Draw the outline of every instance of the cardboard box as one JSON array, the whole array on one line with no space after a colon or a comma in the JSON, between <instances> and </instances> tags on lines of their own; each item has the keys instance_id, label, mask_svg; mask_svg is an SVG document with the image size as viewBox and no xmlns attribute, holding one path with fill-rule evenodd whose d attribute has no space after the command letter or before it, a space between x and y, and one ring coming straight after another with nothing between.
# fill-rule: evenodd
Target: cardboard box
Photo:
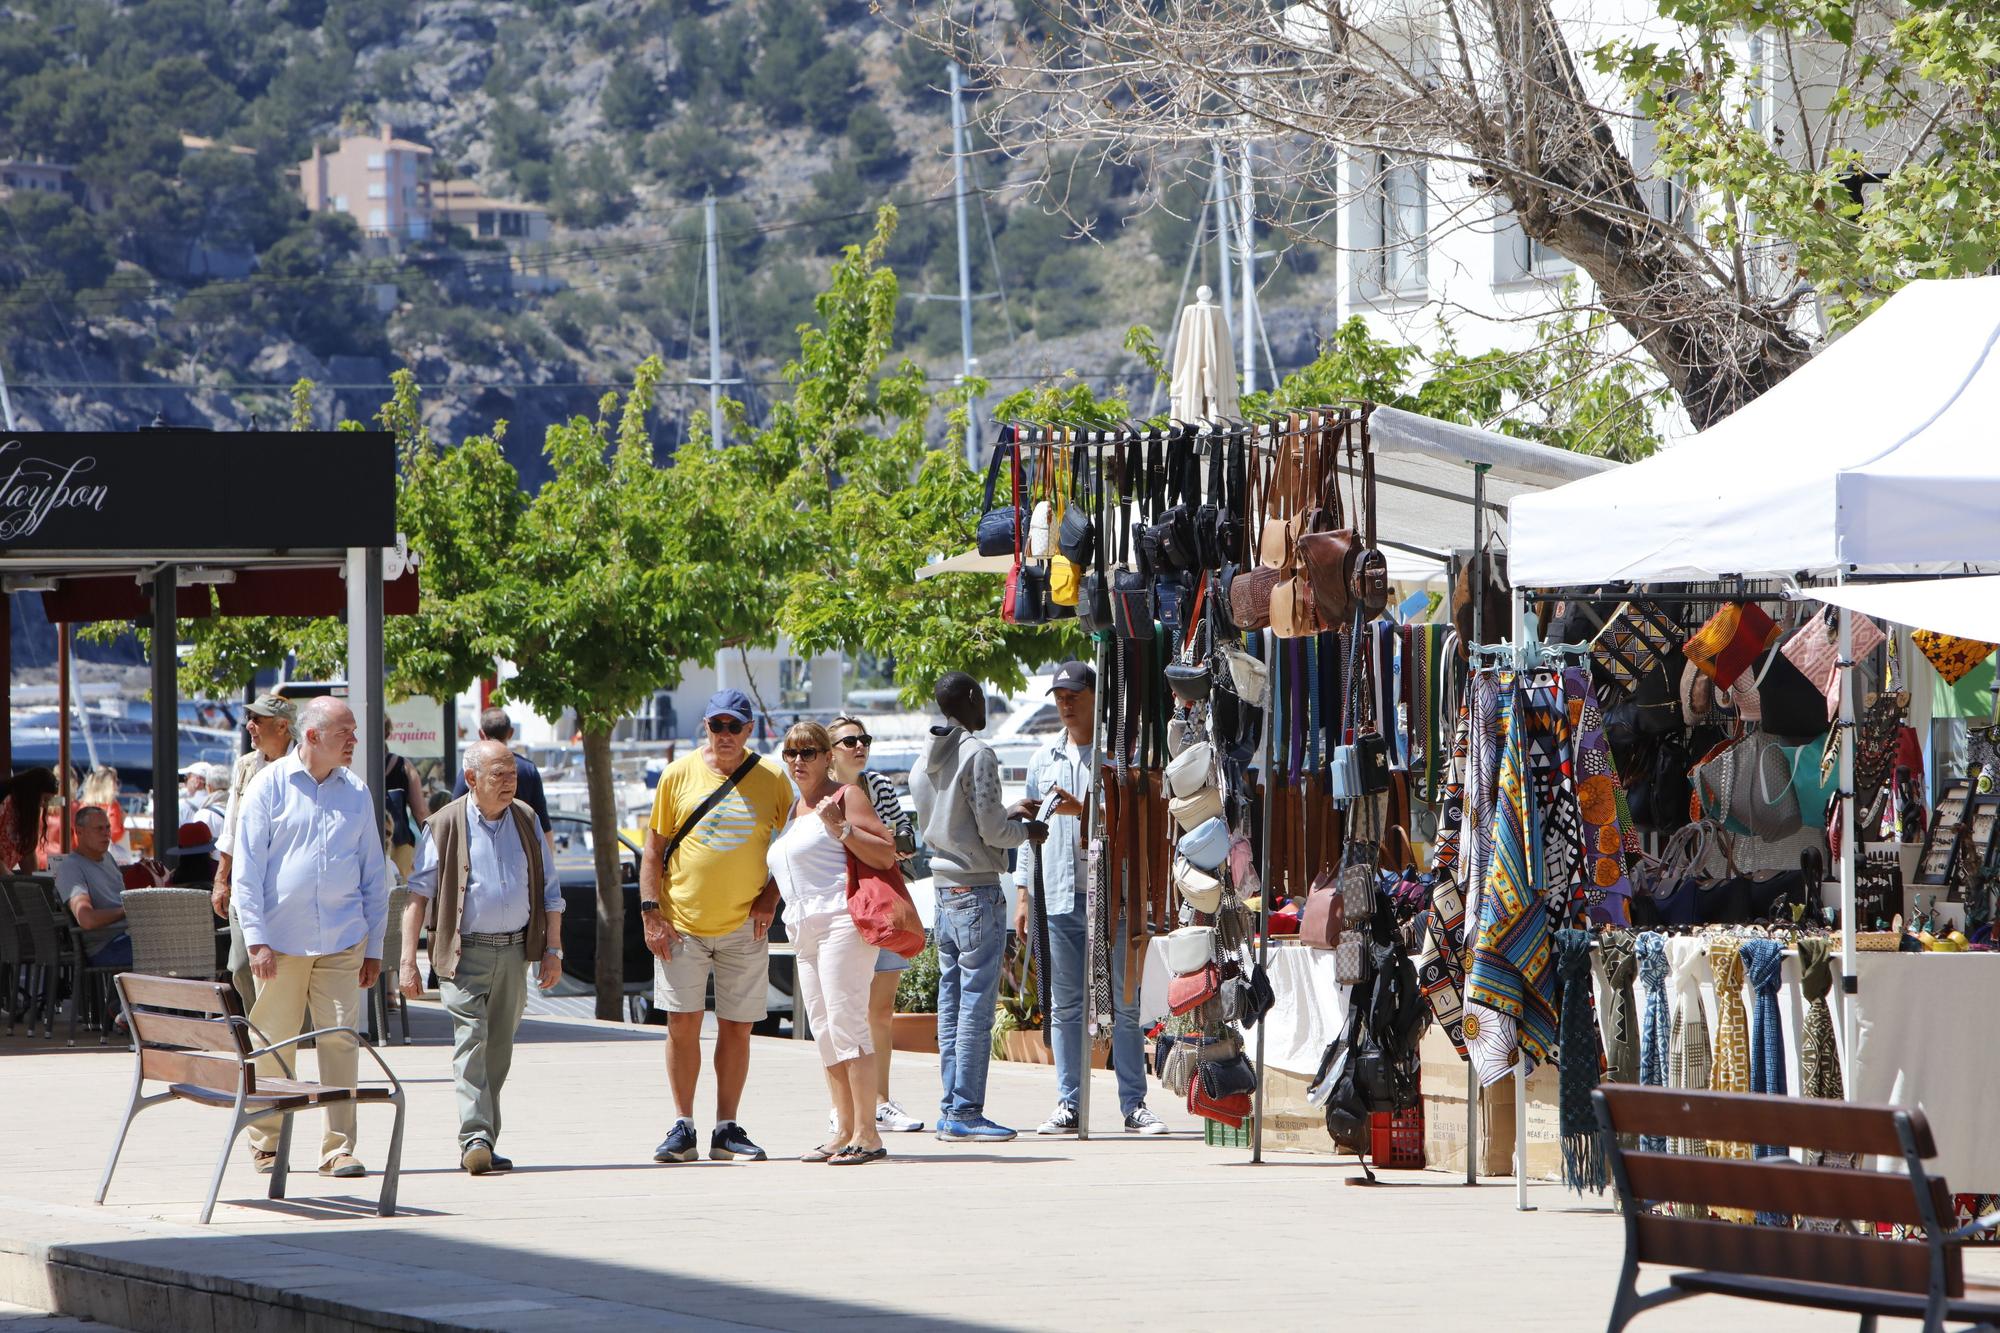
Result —
<instances>
[{"instance_id":1,"label":"cardboard box","mask_svg":"<svg viewBox=\"0 0 2000 1333\"><path fill-rule=\"evenodd\" d=\"M1440 1028L1433 1027L1425 1033L1421 1050L1427 1169L1463 1176L1465 1169L1467 1067ZM1527 1081L1529 1179L1534 1180L1561 1180L1561 1164L1557 1075L1553 1065L1538 1068ZM1481 1091L1480 1140L1483 1146L1480 1158L1480 1176L1512 1175L1515 1125L1514 1080L1510 1077Z\"/></svg>"}]
</instances>

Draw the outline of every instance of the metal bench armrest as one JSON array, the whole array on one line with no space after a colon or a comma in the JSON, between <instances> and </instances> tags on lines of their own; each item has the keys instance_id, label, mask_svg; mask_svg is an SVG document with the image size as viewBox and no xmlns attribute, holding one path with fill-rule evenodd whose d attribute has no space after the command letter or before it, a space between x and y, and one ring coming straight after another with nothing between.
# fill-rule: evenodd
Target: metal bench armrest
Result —
<instances>
[{"instance_id":1,"label":"metal bench armrest","mask_svg":"<svg viewBox=\"0 0 2000 1333\"><path fill-rule=\"evenodd\" d=\"M243 1057L246 1062L271 1054L287 1068L287 1077L293 1077L289 1066L277 1052L311 1039L326 1035L345 1034L354 1037L359 1048L367 1052L382 1071L396 1093L401 1093L401 1083L383 1060L373 1044L355 1028L350 1026L335 1026L315 1030L253 1050Z\"/></svg>"}]
</instances>

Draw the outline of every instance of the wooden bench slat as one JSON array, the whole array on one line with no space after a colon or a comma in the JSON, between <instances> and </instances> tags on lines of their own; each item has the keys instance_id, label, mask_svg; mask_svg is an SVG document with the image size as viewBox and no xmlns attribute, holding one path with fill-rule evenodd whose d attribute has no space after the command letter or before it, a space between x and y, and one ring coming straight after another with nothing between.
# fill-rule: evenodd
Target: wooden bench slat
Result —
<instances>
[{"instance_id":1,"label":"wooden bench slat","mask_svg":"<svg viewBox=\"0 0 2000 1333\"><path fill-rule=\"evenodd\" d=\"M1929 1285L1929 1250L1923 1243L1647 1215L1636 1219L1638 1262L1810 1282L1838 1273L1853 1285L1924 1294ZM1963 1293L1961 1252L1954 1247L1946 1258L1946 1291L1953 1296Z\"/></svg>"},{"instance_id":2,"label":"wooden bench slat","mask_svg":"<svg viewBox=\"0 0 2000 1333\"><path fill-rule=\"evenodd\" d=\"M1903 1318L1922 1318L1927 1300L1920 1295L1857 1288L1822 1282L1795 1281L1713 1273L1684 1273L1671 1276L1670 1285L1692 1292L1726 1295L1817 1309L1831 1309ZM1952 1299L1946 1317L1951 1320L2000 1320L2000 1303L1975 1297L1986 1293L1975 1293L1973 1298Z\"/></svg>"},{"instance_id":3,"label":"wooden bench slat","mask_svg":"<svg viewBox=\"0 0 2000 1333\"><path fill-rule=\"evenodd\" d=\"M241 1006L232 986L226 983L164 977L135 973L123 973L114 978L122 994L132 1005L148 1005L172 1009L213 1014L241 1013Z\"/></svg>"},{"instance_id":4,"label":"wooden bench slat","mask_svg":"<svg viewBox=\"0 0 2000 1333\"><path fill-rule=\"evenodd\" d=\"M1622 1158L1631 1190L1637 1199L1796 1214L1809 1217L1914 1224L1924 1222L1912 1184L1906 1175L1852 1169L1804 1166L1785 1158L1740 1161L1649 1152L1626 1152ZM1940 1216L1952 1216L1941 1180L1929 1183Z\"/></svg>"},{"instance_id":5,"label":"wooden bench slat","mask_svg":"<svg viewBox=\"0 0 2000 1333\"><path fill-rule=\"evenodd\" d=\"M240 1070L244 1072L250 1092L257 1091L258 1082L253 1073L234 1057L191 1051L175 1051L143 1048L138 1052L142 1077L174 1084L194 1085L227 1093L232 1100L238 1084Z\"/></svg>"},{"instance_id":6,"label":"wooden bench slat","mask_svg":"<svg viewBox=\"0 0 2000 1333\"><path fill-rule=\"evenodd\" d=\"M1677 1137L1901 1157L1904 1150L1894 1122L1898 1112L1909 1116L1919 1157L1935 1157L1936 1149L1926 1118L1916 1109L1753 1094L1708 1093L1607 1083L1600 1088L1618 1133Z\"/></svg>"},{"instance_id":7,"label":"wooden bench slat","mask_svg":"<svg viewBox=\"0 0 2000 1333\"><path fill-rule=\"evenodd\" d=\"M263 1113L321 1106L346 1101L360 1102L389 1101L393 1093L386 1087L372 1086L350 1089L311 1084L298 1084L288 1080L266 1080L266 1086L245 1098L246 1104ZM175 1097L204 1104L227 1107L234 1104L234 1093L196 1084L176 1084L168 1089ZM273 1091L268 1085L273 1083L283 1085Z\"/></svg>"},{"instance_id":8,"label":"wooden bench slat","mask_svg":"<svg viewBox=\"0 0 2000 1333\"><path fill-rule=\"evenodd\" d=\"M136 1008L131 1011L136 1038L141 1042L153 1045L190 1047L200 1050L240 1055L250 1051L247 1031L240 1026L230 1024L225 1017L200 1018Z\"/></svg>"}]
</instances>

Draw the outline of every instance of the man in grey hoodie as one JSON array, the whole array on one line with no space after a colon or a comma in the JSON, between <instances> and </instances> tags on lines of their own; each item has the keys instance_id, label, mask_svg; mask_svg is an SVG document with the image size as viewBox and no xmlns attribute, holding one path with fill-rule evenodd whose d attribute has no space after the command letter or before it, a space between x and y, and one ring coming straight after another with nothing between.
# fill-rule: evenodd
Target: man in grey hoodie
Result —
<instances>
[{"instance_id":1,"label":"man in grey hoodie","mask_svg":"<svg viewBox=\"0 0 2000 1333\"><path fill-rule=\"evenodd\" d=\"M946 722L932 727L930 745L909 780L922 839L929 853L937 897L936 940L940 975L937 1024L942 1086L937 1138L946 1141L1003 1141L1015 1138L1015 1131L990 1121L984 1113L993 1016L1007 932L1005 901L1000 885L1011 849L1047 838L1047 826L1033 820L1024 800L1011 809L1003 805L997 760L991 748L973 734L985 728L988 710L983 690L969 674L951 671L939 680L934 695Z\"/></svg>"}]
</instances>

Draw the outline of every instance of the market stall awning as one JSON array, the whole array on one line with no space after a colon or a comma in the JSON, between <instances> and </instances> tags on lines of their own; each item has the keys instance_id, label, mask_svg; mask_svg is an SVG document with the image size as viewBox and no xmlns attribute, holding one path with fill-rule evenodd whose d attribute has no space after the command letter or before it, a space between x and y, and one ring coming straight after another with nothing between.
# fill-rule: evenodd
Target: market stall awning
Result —
<instances>
[{"instance_id":1,"label":"market stall awning","mask_svg":"<svg viewBox=\"0 0 2000 1333\"><path fill-rule=\"evenodd\" d=\"M1888 622L1993 643L2000 643L2000 576L1963 577L1807 588L1803 595Z\"/></svg>"},{"instance_id":2,"label":"market stall awning","mask_svg":"<svg viewBox=\"0 0 2000 1333\"><path fill-rule=\"evenodd\" d=\"M1558 587L1614 581L1685 581L1729 576L1780 577L1850 565L1859 573L1939 572L1939 562L2000 562L2000 451L1993 424L2000 397L2000 276L1913 282L1773 389L1691 439L1623 470L1574 482L1511 506L1510 575L1522 587Z\"/></svg>"}]
</instances>

